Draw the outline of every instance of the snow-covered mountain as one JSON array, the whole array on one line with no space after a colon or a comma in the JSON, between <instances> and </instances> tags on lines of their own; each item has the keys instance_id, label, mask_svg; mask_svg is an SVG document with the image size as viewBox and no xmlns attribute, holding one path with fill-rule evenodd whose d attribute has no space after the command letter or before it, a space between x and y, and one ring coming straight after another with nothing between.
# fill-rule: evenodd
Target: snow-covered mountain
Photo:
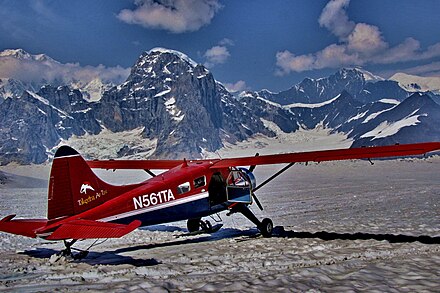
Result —
<instances>
[{"instance_id":1,"label":"snow-covered mountain","mask_svg":"<svg viewBox=\"0 0 440 293\"><path fill-rule=\"evenodd\" d=\"M25 91L37 92L43 85L60 86L68 85L70 88L80 90L89 101L96 101L100 99L105 90L109 89L114 85L109 81L105 81L99 75L100 71L103 71L103 66L95 68L89 67L82 68L77 64L63 64L44 54L31 54L21 49L8 49L0 52L0 64L3 64L0 68L0 104L2 96L4 99L8 97L18 97ZM122 67L117 69L122 72Z\"/></svg>"},{"instance_id":2,"label":"snow-covered mountain","mask_svg":"<svg viewBox=\"0 0 440 293\"><path fill-rule=\"evenodd\" d=\"M158 49L143 53L132 68L130 75L125 82L104 92L102 98L98 101L92 102L80 91L67 86L44 86L36 93L27 90L18 98L8 97L0 105L0 142L0 163L5 164L12 161L27 163L33 162L38 163L44 162L55 146L73 137L78 137L98 135L102 132L120 133L130 131L136 132L143 138L155 143L155 146L135 146L128 142L115 151L115 155L132 155L137 152L148 153L156 157L179 158L186 157L199 158L202 152L219 150L224 140L233 143L245 139L257 132L270 136L275 134L265 128L261 120L252 116L250 111L242 106L237 99L215 80L210 72L203 66L196 63L181 53L177 54L172 50Z\"/></svg>"},{"instance_id":3,"label":"snow-covered mountain","mask_svg":"<svg viewBox=\"0 0 440 293\"><path fill-rule=\"evenodd\" d=\"M414 143L424 141L436 141L440 140L440 130L437 125L440 125L440 107L428 94L415 93L408 98L400 103L381 111L377 115L373 113L370 119L366 119L359 124L353 127L353 131L349 134L354 140L353 146L374 145L388 145L398 143Z\"/></svg>"},{"instance_id":4,"label":"snow-covered mountain","mask_svg":"<svg viewBox=\"0 0 440 293\"><path fill-rule=\"evenodd\" d=\"M5 98L10 97L17 98L27 90L34 91L34 92L38 90L39 89L41 85L39 84L35 84L23 82L22 81L10 78L0 78L0 102L1 104Z\"/></svg>"},{"instance_id":5,"label":"snow-covered mountain","mask_svg":"<svg viewBox=\"0 0 440 293\"><path fill-rule=\"evenodd\" d=\"M161 48L155 48L142 54L134 64L127 79L117 86L108 86L97 80L90 81L88 92L76 89L69 85L46 85L38 88L30 87L16 80L2 79L4 91L0 100L0 165L15 161L23 164L45 162L59 144L66 143L81 147L80 152L102 158L112 158L126 156L141 158L148 156L159 158L196 158L222 147L255 137L275 137L280 134L293 135L304 130L322 129L335 133L340 133L353 140L353 146L389 144L440 140L439 124L440 106L431 98L433 94L413 94L401 88L397 82L386 80L360 69L341 69L331 76L318 79L306 79L285 92L273 93L266 90L257 92L244 92L236 96L228 92L222 84L215 80L211 72L182 53ZM12 54L18 58L48 59L18 51Z\"/></svg>"},{"instance_id":6,"label":"snow-covered mountain","mask_svg":"<svg viewBox=\"0 0 440 293\"><path fill-rule=\"evenodd\" d=\"M97 134L102 130L99 122L94 118L93 105L84 100L80 91L71 89L66 86L56 88L51 86L44 86L36 93L27 90L18 98L7 98L0 105L0 142L0 165L13 161L24 163L41 163L47 160L50 150L62 140L74 136L82 136L86 134Z\"/></svg>"},{"instance_id":7,"label":"snow-covered mountain","mask_svg":"<svg viewBox=\"0 0 440 293\"><path fill-rule=\"evenodd\" d=\"M424 77L406 74L404 73L397 73L392 76L388 79L398 82L401 87L410 92L423 92L430 91L436 94L440 94L440 77Z\"/></svg>"},{"instance_id":8,"label":"snow-covered mountain","mask_svg":"<svg viewBox=\"0 0 440 293\"><path fill-rule=\"evenodd\" d=\"M8 49L0 52L0 63L7 69L3 70L0 70L0 103L3 102L1 98L5 99L8 97L18 97L24 92L28 90L34 92L38 91L42 86L48 83L44 78L39 78L31 80L26 78L27 72L19 73L17 68L21 66L25 68L29 64L44 64L48 66L61 64L45 54L32 55L22 49ZM30 71L30 68L26 69Z\"/></svg>"},{"instance_id":9,"label":"snow-covered mountain","mask_svg":"<svg viewBox=\"0 0 440 293\"><path fill-rule=\"evenodd\" d=\"M427 141L440 141L440 131L437 126L440 122L440 106L429 95L416 93L401 102L394 99L385 99L365 104L361 103L344 90L341 94L325 102L312 104L297 103L288 105L280 105L260 97L255 93L242 95L242 101L253 110L255 115L274 122L285 132L292 133L300 129L313 129L320 127L336 132L344 133L353 140L352 147L379 145L386 145L398 143L411 143Z\"/></svg>"},{"instance_id":10,"label":"snow-covered mountain","mask_svg":"<svg viewBox=\"0 0 440 293\"><path fill-rule=\"evenodd\" d=\"M44 54L39 54L33 55L27 52L22 49L7 49L5 50L0 52L0 57L10 57L14 58L18 60L36 61L41 62L58 63L60 62L58 62L48 56Z\"/></svg>"},{"instance_id":11,"label":"snow-covered mountain","mask_svg":"<svg viewBox=\"0 0 440 293\"><path fill-rule=\"evenodd\" d=\"M202 151L214 151L222 146L222 139L234 142L244 139L257 132L271 134L264 127L262 122L248 113L241 105L221 84L216 82L213 76L203 65L199 65L183 54L171 50L161 49L153 49L141 55L133 67L126 82L104 93L99 105L98 118L107 128L115 132L144 126L143 136L150 139L157 138L157 147L154 156L173 158L185 156L198 157Z\"/></svg>"},{"instance_id":12,"label":"snow-covered mountain","mask_svg":"<svg viewBox=\"0 0 440 293\"><path fill-rule=\"evenodd\" d=\"M99 101L103 95L105 91L110 90L114 85L111 83L104 83L100 78L96 78L87 83L79 82L74 82L69 85L73 89L77 89L81 91L84 96L85 99L89 101L94 102Z\"/></svg>"},{"instance_id":13,"label":"snow-covered mountain","mask_svg":"<svg viewBox=\"0 0 440 293\"><path fill-rule=\"evenodd\" d=\"M297 102L306 103L318 103L326 101L336 96L344 90L361 102L371 102L386 98L392 98L402 100L410 95L394 81L386 80L367 71L359 68L342 68L334 74L327 77L315 79L307 78L298 84L285 91L275 93L265 90L258 92L258 95L266 99L280 104L285 105Z\"/></svg>"},{"instance_id":14,"label":"snow-covered mountain","mask_svg":"<svg viewBox=\"0 0 440 293\"><path fill-rule=\"evenodd\" d=\"M363 77L366 82L376 82L385 80L383 77L376 75L368 71L363 69L364 68L357 67L353 69L361 73Z\"/></svg>"}]
</instances>

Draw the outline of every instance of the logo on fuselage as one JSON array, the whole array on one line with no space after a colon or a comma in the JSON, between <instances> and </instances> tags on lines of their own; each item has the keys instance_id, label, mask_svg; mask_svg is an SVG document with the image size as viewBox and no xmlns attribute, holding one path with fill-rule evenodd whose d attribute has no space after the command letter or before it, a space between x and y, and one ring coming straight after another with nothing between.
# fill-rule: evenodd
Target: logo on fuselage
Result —
<instances>
[{"instance_id":1,"label":"logo on fuselage","mask_svg":"<svg viewBox=\"0 0 440 293\"><path fill-rule=\"evenodd\" d=\"M134 209L147 208L147 207L156 205L171 201L176 199L175 198L173 193L171 189L165 190L155 193L148 194L137 196L139 197L133 197L133 199Z\"/></svg>"},{"instance_id":2,"label":"logo on fuselage","mask_svg":"<svg viewBox=\"0 0 440 293\"><path fill-rule=\"evenodd\" d=\"M95 191L95 189L91 186L89 182L85 182L81 185L80 192L82 194L87 194L87 190Z\"/></svg>"}]
</instances>

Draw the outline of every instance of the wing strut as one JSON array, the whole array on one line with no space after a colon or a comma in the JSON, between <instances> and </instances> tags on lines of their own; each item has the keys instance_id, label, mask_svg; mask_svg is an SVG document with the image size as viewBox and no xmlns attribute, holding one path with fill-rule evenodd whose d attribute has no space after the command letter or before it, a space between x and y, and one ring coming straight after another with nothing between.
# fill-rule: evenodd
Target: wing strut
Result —
<instances>
[{"instance_id":1,"label":"wing strut","mask_svg":"<svg viewBox=\"0 0 440 293\"><path fill-rule=\"evenodd\" d=\"M144 171L150 175L152 177L156 177L157 175L150 170L148 169L144 169Z\"/></svg>"},{"instance_id":2,"label":"wing strut","mask_svg":"<svg viewBox=\"0 0 440 293\"><path fill-rule=\"evenodd\" d=\"M253 188L254 193L256 191L274 179L280 175L294 165L296 163L292 162L294 163L291 163L286 166L273 175L267 179L262 183L259 185L254 189Z\"/></svg>"}]
</instances>

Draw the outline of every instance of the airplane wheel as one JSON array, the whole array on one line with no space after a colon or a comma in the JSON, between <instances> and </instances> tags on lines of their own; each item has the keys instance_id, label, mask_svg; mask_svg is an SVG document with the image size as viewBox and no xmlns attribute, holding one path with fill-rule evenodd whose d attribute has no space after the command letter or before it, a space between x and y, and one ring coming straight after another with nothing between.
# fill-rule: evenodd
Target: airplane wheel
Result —
<instances>
[{"instance_id":1,"label":"airplane wheel","mask_svg":"<svg viewBox=\"0 0 440 293\"><path fill-rule=\"evenodd\" d=\"M261 233L264 237L269 237L272 235L273 229L273 223L271 219L267 218L266 218L262 220L260 227L258 227Z\"/></svg>"},{"instance_id":2,"label":"airplane wheel","mask_svg":"<svg viewBox=\"0 0 440 293\"><path fill-rule=\"evenodd\" d=\"M190 233L193 232L199 231L200 227L201 219L199 218L195 218L197 219L189 219L187 222L187 228Z\"/></svg>"}]
</instances>

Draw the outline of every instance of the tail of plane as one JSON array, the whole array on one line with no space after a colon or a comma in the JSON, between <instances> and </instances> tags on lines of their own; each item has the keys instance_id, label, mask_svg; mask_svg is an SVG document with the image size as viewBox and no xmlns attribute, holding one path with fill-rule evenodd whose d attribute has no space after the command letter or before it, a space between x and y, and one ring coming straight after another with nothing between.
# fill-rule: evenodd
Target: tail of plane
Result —
<instances>
[{"instance_id":1,"label":"tail of plane","mask_svg":"<svg viewBox=\"0 0 440 293\"><path fill-rule=\"evenodd\" d=\"M48 192L48 219L14 219L15 215L9 215L0 220L0 231L34 238L38 236L50 240L102 238L117 238L129 233L141 225L141 221L135 220L127 225L121 224L101 222L91 219L79 219L73 218L69 221L60 221L60 225L57 225L56 220L62 218L76 215L95 207L141 185L139 184L120 186L113 186L103 181L96 176L83 158L73 149L67 146L62 146L56 152L51 171Z\"/></svg>"},{"instance_id":2,"label":"tail of plane","mask_svg":"<svg viewBox=\"0 0 440 293\"><path fill-rule=\"evenodd\" d=\"M52 167L50 177L48 192L48 220L53 220L62 217L75 215L97 206L135 187L135 185L125 186L114 186L107 183L98 178L78 152L67 146L62 146L56 151Z\"/></svg>"}]
</instances>

